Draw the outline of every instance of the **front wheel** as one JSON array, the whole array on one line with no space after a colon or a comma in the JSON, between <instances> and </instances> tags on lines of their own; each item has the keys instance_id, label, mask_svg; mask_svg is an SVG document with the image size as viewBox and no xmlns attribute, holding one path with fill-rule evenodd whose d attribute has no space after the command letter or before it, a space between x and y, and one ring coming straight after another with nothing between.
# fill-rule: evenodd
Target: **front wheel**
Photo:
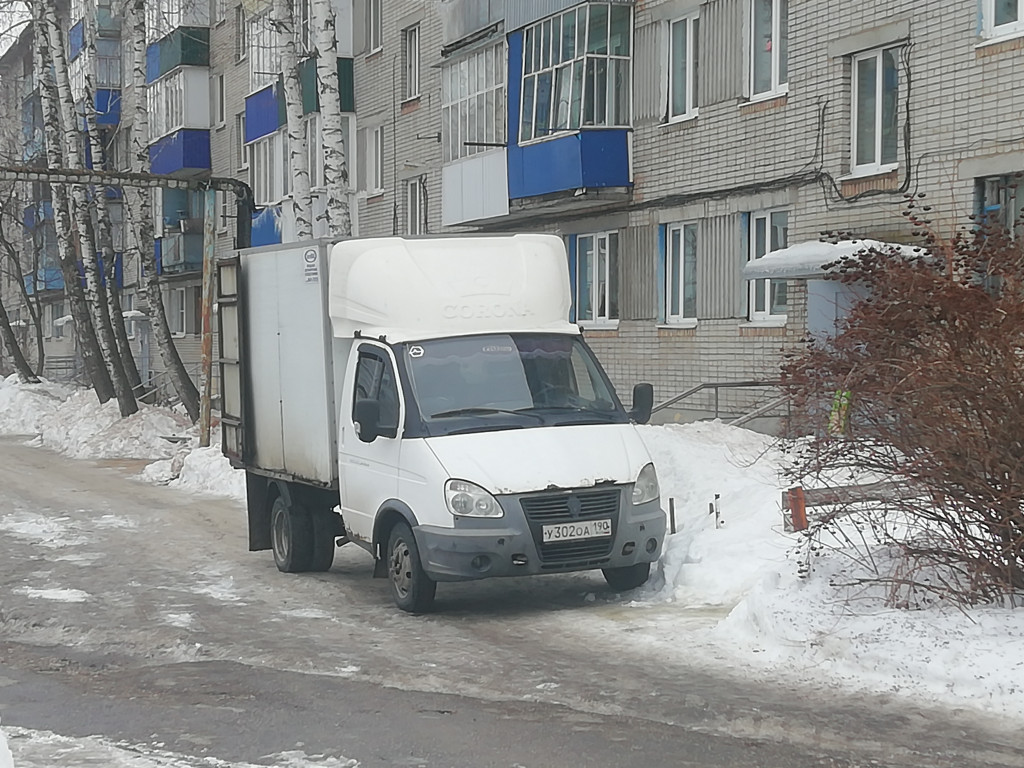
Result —
<instances>
[{"instance_id":1,"label":"front wheel","mask_svg":"<svg viewBox=\"0 0 1024 768\"><path fill-rule=\"evenodd\" d=\"M622 592L631 590L639 587L646 583L649 577L651 564L645 562L629 566L603 569L602 573L606 581L612 589Z\"/></svg>"},{"instance_id":2,"label":"front wheel","mask_svg":"<svg viewBox=\"0 0 1024 768\"><path fill-rule=\"evenodd\" d=\"M436 582L427 575L422 567L417 545L411 529L406 523L400 522L395 524L390 533L387 550L387 565L392 594L396 604L401 610L411 613L421 613L429 610L434 600L436 589Z\"/></svg>"}]
</instances>

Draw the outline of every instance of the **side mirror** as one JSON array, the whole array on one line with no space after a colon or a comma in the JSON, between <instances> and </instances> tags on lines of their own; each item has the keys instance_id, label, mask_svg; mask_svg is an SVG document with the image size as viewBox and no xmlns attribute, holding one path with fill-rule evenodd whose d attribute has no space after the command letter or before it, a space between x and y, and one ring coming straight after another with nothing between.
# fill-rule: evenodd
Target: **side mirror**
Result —
<instances>
[{"instance_id":1,"label":"side mirror","mask_svg":"<svg viewBox=\"0 0 1024 768\"><path fill-rule=\"evenodd\" d=\"M639 383L634 386L632 400L632 408L628 414L633 421L639 424L646 424L652 415L654 396L652 383Z\"/></svg>"},{"instance_id":2,"label":"side mirror","mask_svg":"<svg viewBox=\"0 0 1024 768\"><path fill-rule=\"evenodd\" d=\"M354 409L354 420L359 438L362 442L371 443L379 436L380 404L377 399L361 399L356 401Z\"/></svg>"}]
</instances>

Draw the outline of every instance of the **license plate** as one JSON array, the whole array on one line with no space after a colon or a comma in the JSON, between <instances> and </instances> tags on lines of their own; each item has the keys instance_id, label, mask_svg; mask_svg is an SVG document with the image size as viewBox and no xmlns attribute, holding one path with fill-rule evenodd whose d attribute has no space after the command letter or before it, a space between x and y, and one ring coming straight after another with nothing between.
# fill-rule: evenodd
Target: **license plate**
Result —
<instances>
[{"instance_id":1,"label":"license plate","mask_svg":"<svg viewBox=\"0 0 1024 768\"><path fill-rule=\"evenodd\" d=\"M610 537L612 533L612 519L597 519L584 521L546 525L542 526L542 539L544 543L551 543L563 541L605 537Z\"/></svg>"}]
</instances>

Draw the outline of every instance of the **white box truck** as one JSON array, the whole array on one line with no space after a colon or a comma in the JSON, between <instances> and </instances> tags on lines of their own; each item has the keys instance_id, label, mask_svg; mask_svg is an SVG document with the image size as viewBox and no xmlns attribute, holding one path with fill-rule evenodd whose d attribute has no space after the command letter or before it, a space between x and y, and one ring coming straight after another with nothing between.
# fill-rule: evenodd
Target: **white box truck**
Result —
<instances>
[{"instance_id":1,"label":"white box truck","mask_svg":"<svg viewBox=\"0 0 1024 768\"><path fill-rule=\"evenodd\" d=\"M244 250L217 265L223 453L246 473L250 550L271 549L281 572L324 571L331 567L336 546L351 541L375 557L375 576L388 576L397 607L414 613L430 609L438 582L599 569L613 588L624 591L644 584L661 551L666 527L655 468L634 424L649 419L653 395L650 384L637 384L628 413L570 316L571 295L565 246L556 235L519 235L357 239L334 243L319 241Z\"/></svg>"}]
</instances>

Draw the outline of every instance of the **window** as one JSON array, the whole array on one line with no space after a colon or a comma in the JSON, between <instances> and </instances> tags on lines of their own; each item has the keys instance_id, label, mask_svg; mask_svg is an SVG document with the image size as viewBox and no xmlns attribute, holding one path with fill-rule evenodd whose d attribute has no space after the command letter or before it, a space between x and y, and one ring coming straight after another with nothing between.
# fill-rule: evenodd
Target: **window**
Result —
<instances>
[{"instance_id":1,"label":"window","mask_svg":"<svg viewBox=\"0 0 1024 768\"><path fill-rule=\"evenodd\" d=\"M368 143L367 168L368 173L367 182L367 192L375 195L384 191L384 140L385 130L384 126L379 126L371 132Z\"/></svg>"},{"instance_id":2,"label":"window","mask_svg":"<svg viewBox=\"0 0 1024 768\"><path fill-rule=\"evenodd\" d=\"M698 227L697 223L684 223L668 226L666 234L665 285L665 320L669 323L697 319L697 247Z\"/></svg>"},{"instance_id":3,"label":"window","mask_svg":"<svg viewBox=\"0 0 1024 768\"><path fill-rule=\"evenodd\" d=\"M504 43L498 43L446 66L442 72L442 138L445 163L488 150L493 145L505 145L505 78L506 56Z\"/></svg>"},{"instance_id":4,"label":"window","mask_svg":"<svg viewBox=\"0 0 1024 768\"><path fill-rule=\"evenodd\" d=\"M258 205L272 205L277 203L290 192L291 175L288 159L288 144L285 131L282 130L249 144L250 172L250 183L253 190L254 202Z\"/></svg>"},{"instance_id":5,"label":"window","mask_svg":"<svg viewBox=\"0 0 1024 768\"><path fill-rule=\"evenodd\" d=\"M146 11L147 43L152 43L168 34L175 29L182 27L210 27L210 18L211 4L207 2L188 2L181 0L146 0Z\"/></svg>"},{"instance_id":6,"label":"window","mask_svg":"<svg viewBox=\"0 0 1024 768\"><path fill-rule=\"evenodd\" d=\"M755 97L783 92L788 81L788 0L752 0L751 19L751 94Z\"/></svg>"},{"instance_id":7,"label":"window","mask_svg":"<svg viewBox=\"0 0 1024 768\"><path fill-rule=\"evenodd\" d=\"M52 324L52 337L55 339L60 339L64 337L64 326L70 320L66 319L65 301L60 301L50 305Z\"/></svg>"},{"instance_id":8,"label":"window","mask_svg":"<svg viewBox=\"0 0 1024 768\"><path fill-rule=\"evenodd\" d=\"M98 37L94 40L96 60L95 64L96 70L96 77L95 86L101 88L119 88L121 84L121 45L119 39L104 38Z\"/></svg>"},{"instance_id":9,"label":"window","mask_svg":"<svg viewBox=\"0 0 1024 768\"><path fill-rule=\"evenodd\" d=\"M216 191L217 215L217 222L216 229L221 232L226 232L228 228L231 217L231 204L235 194L222 190Z\"/></svg>"},{"instance_id":10,"label":"window","mask_svg":"<svg viewBox=\"0 0 1024 768\"><path fill-rule=\"evenodd\" d=\"M312 0L296 0L295 17L295 21L298 33L300 50L302 54L307 54L312 52L315 46L315 36L313 27L312 6Z\"/></svg>"},{"instance_id":11,"label":"window","mask_svg":"<svg viewBox=\"0 0 1024 768\"><path fill-rule=\"evenodd\" d=\"M245 113L241 112L236 114L235 118L236 132L236 168L240 170L248 167L248 150L245 137L246 124Z\"/></svg>"},{"instance_id":12,"label":"window","mask_svg":"<svg viewBox=\"0 0 1024 768\"><path fill-rule=\"evenodd\" d=\"M224 124L225 120L225 110L224 75L212 75L210 83L211 108L210 112L213 126L220 126Z\"/></svg>"},{"instance_id":13,"label":"window","mask_svg":"<svg viewBox=\"0 0 1024 768\"><path fill-rule=\"evenodd\" d=\"M248 50L247 22L244 7L240 5L235 7L235 29L236 33L235 44L235 58L236 62L241 61L246 57Z\"/></svg>"},{"instance_id":14,"label":"window","mask_svg":"<svg viewBox=\"0 0 1024 768\"><path fill-rule=\"evenodd\" d=\"M1019 174L981 178L976 180L977 223L993 227L1004 228L1014 237L1019 237L1024 226L1024 191L1020 191L1021 179Z\"/></svg>"},{"instance_id":15,"label":"window","mask_svg":"<svg viewBox=\"0 0 1024 768\"><path fill-rule=\"evenodd\" d=\"M247 42L250 76L250 91L256 91L276 82L282 69L280 61L281 56L279 35L272 22L269 11L248 20Z\"/></svg>"},{"instance_id":16,"label":"window","mask_svg":"<svg viewBox=\"0 0 1024 768\"><path fill-rule=\"evenodd\" d=\"M391 361L382 350L367 345L360 349L355 378L355 391L353 401L353 418L355 404L360 400L375 399L380 403L379 434L384 437L396 438L400 414L399 395Z\"/></svg>"},{"instance_id":17,"label":"window","mask_svg":"<svg viewBox=\"0 0 1024 768\"><path fill-rule=\"evenodd\" d=\"M382 0L368 0L367 5L367 37L370 54L382 48Z\"/></svg>"},{"instance_id":18,"label":"window","mask_svg":"<svg viewBox=\"0 0 1024 768\"><path fill-rule=\"evenodd\" d=\"M175 288L168 290L165 312L170 331L172 336L179 337L184 336L186 332L186 288Z\"/></svg>"},{"instance_id":19,"label":"window","mask_svg":"<svg viewBox=\"0 0 1024 768\"><path fill-rule=\"evenodd\" d=\"M758 259L771 252L787 247L788 243L788 211L773 211L753 214L750 215L748 252L750 259ZM750 320L754 321L766 319L770 316L785 316L787 309L787 282L783 279L766 278L750 281L749 294Z\"/></svg>"},{"instance_id":20,"label":"window","mask_svg":"<svg viewBox=\"0 0 1024 768\"><path fill-rule=\"evenodd\" d=\"M669 92L667 117L668 121L687 119L697 115L698 53L699 18L696 15L670 22L669 77Z\"/></svg>"},{"instance_id":21,"label":"window","mask_svg":"<svg viewBox=\"0 0 1024 768\"><path fill-rule=\"evenodd\" d=\"M416 25L403 31L404 82L403 98L407 100L417 98L420 93L420 52L419 48L420 28Z\"/></svg>"},{"instance_id":22,"label":"window","mask_svg":"<svg viewBox=\"0 0 1024 768\"><path fill-rule=\"evenodd\" d=\"M984 34L991 37L1018 34L1024 32L1024 0L983 0Z\"/></svg>"},{"instance_id":23,"label":"window","mask_svg":"<svg viewBox=\"0 0 1024 768\"><path fill-rule=\"evenodd\" d=\"M426 230L425 222L424 189L424 181L421 177L406 182L406 212L407 216L406 227L407 234L412 235L424 234Z\"/></svg>"},{"instance_id":24,"label":"window","mask_svg":"<svg viewBox=\"0 0 1024 768\"><path fill-rule=\"evenodd\" d=\"M158 138L182 127L185 121L184 76L183 70L179 69L153 83L145 90L148 103L150 138L151 142Z\"/></svg>"},{"instance_id":25,"label":"window","mask_svg":"<svg viewBox=\"0 0 1024 768\"><path fill-rule=\"evenodd\" d=\"M542 138L561 131L576 130L585 126L630 126L632 7L620 4L590 3L545 20L525 29L520 126L520 141Z\"/></svg>"},{"instance_id":26,"label":"window","mask_svg":"<svg viewBox=\"0 0 1024 768\"><path fill-rule=\"evenodd\" d=\"M852 117L853 137L853 169L854 173L871 172L883 172L895 168L898 163L898 150L897 107L898 87L897 48L890 48L855 56L853 62L853 113Z\"/></svg>"},{"instance_id":27,"label":"window","mask_svg":"<svg viewBox=\"0 0 1024 768\"><path fill-rule=\"evenodd\" d=\"M576 253L576 283L575 296L576 318L577 322L607 323L618 319L618 232L578 235Z\"/></svg>"},{"instance_id":28,"label":"window","mask_svg":"<svg viewBox=\"0 0 1024 768\"><path fill-rule=\"evenodd\" d=\"M325 185L324 166L324 155L319 113L314 112L308 115L305 122L305 135L308 157L309 186L314 189Z\"/></svg>"},{"instance_id":29,"label":"window","mask_svg":"<svg viewBox=\"0 0 1024 768\"><path fill-rule=\"evenodd\" d=\"M135 306L135 291L124 291L121 296L121 307L124 320L125 330L128 338L132 340L136 338L136 323L132 316Z\"/></svg>"}]
</instances>

